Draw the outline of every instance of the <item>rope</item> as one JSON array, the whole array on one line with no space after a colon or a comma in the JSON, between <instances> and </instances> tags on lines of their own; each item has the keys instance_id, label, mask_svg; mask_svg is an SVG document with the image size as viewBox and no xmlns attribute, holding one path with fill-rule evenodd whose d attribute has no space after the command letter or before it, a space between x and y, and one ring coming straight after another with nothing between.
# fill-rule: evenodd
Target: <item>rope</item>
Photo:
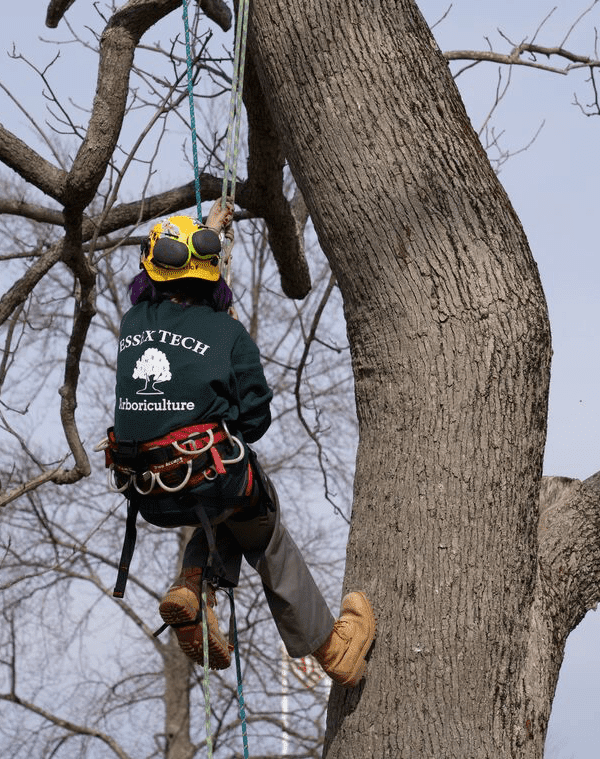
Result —
<instances>
[{"instance_id":1,"label":"rope","mask_svg":"<svg viewBox=\"0 0 600 759\"><path fill-rule=\"evenodd\" d=\"M239 713L241 724L243 748L243 755L244 759L249 759L246 717L243 693L243 684L240 659L234 601L234 594L232 588L228 588L227 591L230 601L231 621L233 629L234 641L234 648L237 679L237 691L239 707Z\"/></svg>"},{"instance_id":2,"label":"rope","mask_svg":"<svg viewBox=\"0 0 600 759\"><path fill-rule=\"evenodd\" d=\"M207 752L207 759L213 759L213 747L211 725L210 717L211 713L209 679L209 655L208 640L207 617L207 581L203 579L202 584L202 625L203 647L203 660L204 670L203 683L205 707L205 721Z\"/></svg>"},{"instance_id":3,"label":"rope","mask_svg":"<svg viewBox=\"0 0 600 759\"><path fill-rule=\"evenodd\" d=\"M183 0L183 18L185 34L187 69L187 83L190 114L190 123L192 138L192 147L194 171L195 183L195 191L197 210L197 219L202 220L201 200L200 177L198 157L193 88L193 79L192 60L188 14L188 0Z\"/></svg>"},{"instance_id":4,"label":"rope","mask_svg":"<svg viewBox=\"0 0 600 759\"><path fill-rule=\"evenodd\" d=\"M232 85L230 103L229 120L222 192L222 208L225 207L227 196L235 197L235 192L237 165L239 150L239 137L242 112L242 98L249 9L249 0L239 0L236 24L236 33ZM231 179L228 178L231 172Z\"/></svg>"}]
</instances>

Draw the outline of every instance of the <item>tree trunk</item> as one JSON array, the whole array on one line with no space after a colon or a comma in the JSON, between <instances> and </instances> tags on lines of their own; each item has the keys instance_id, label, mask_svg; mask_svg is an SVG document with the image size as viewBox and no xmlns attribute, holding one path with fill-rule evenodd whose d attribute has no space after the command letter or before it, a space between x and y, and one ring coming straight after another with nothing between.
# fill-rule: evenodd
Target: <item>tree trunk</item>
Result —
<instances>
[{"instance_id":1,"label":"tree trunk","mask_svg":"<svg viewBox=\"0 0 600 759\"><path fill-rule=\"evenodd\" d=\"M354 368L360 437L345 589L366 589L378 616L378 633L365 686L350 692L332 689L324 756L464 759L541 757L552 692L533 698L531 643L536 621L538 495L545 438L551 340L544 296L524 232L471 126L447 66L415 4L409 0L363 3L356 0L254 0L250 41L263 88L293 171L342 292ZM562 643L545 638L546 653L561 660Z\"/></svg>"},{"instance_id":2,"label":"tree trunk","mask_svg":"<svg viewBox=\"0 0 600 759\"><path fill-rule=\"evenodd\" d=\"M163 635L168 636L165 646L161 650L165 680L164 696L165 710L165 718L164 759L192 759L197 751L191 740L190 729L190 689L194 666L190 659L180 650L175 632L172 627ZM174 567L173 578L164 578L174 580L182 564L185 547L194 530L188 527L179 531L179 547L176 566Z\"/></svg>"}]
</instances>

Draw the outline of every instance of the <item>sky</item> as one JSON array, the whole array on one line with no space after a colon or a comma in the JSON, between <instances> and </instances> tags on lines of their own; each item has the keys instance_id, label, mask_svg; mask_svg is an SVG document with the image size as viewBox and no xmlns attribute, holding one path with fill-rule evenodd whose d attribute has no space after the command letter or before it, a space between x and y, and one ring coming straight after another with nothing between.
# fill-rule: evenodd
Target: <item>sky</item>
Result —
<instances>
[{"instance_id":1,"label":"sky","mask_svg":"<svg viewBox=\"0 0 600 759\"><path fill-rule=\"evenodd\" d=\"M522 222L540 271L550 311L554 349L545 473L584 479L600 469L598 426L600 415L599 373L600 367L600 300L597 295L600 278L597 225L600 167L600 117L586 117L574 104L574 92L582 102L590 101L585 71L564 76L515 67L509 89L492 119L503 146L516 154L502 166L499 176ZM547 759L597 759L600 740L600 613L592 611L569 638L552 714L547 745ZM448 13L433 31L442 50L488 49L488 38L495 50L508 51L510 46L498 30L515 43L532 37L559 0L453 0L423 0L418 4L431 25ZM35 74L5 54L13 42L31 47L38 37L59 41L66 39L63 27L52 31L44 27L46 0L31 0L27 3L6 3L0 28L0 82L10 82L29 109L39 108ZM494 100L498 71L496 64L481 64L456 79L475 129L483 123ZM537 43L548 46L561 44L571 26L592 1L564 0L537 35ZM95 77L94 60L83 57L75 78L65 65L63 84L78 98L91 102ZM600 5L582 20L563 47L593 56L594 26L600 26ZM0 93L2 123L13 130L24 123L24 116ZM92 0L77 0L67 17L75 20L91 12ZM540 133L527 150L516 152L528 145L543 123ZM48 58L47 47L38 60L41 66Z\"/></svg>"}]
</instances>

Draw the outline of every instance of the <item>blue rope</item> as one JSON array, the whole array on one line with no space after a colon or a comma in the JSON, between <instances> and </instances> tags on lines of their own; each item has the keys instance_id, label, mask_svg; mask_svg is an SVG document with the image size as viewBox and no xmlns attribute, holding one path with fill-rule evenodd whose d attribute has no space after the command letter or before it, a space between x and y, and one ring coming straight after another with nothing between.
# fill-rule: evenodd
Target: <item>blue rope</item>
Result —
<instances>
[{"instance_id":1,"label":"blue rope","mask_svg":"<svg viewBox=\"0 0 600 759\"><path fill-rule=\"evenodd\" d=\"M187 79L188 95L190 114L190 123L192 138L192 147L194 171L195 183L195 191L197 210L197 218L202 221L200 178L198 158L193 87L193 81L192 58L188 17L188 0L183 0L183 18L185 34L187 67Z\"/></svg>"},{"instance_id":2,"label":"blue rope","mask_svg":"<svg viewBox=\"0 0 600 759\"><path fill-rule=\"evenodd\" d=\"M239 651L239 647L236 622L233 589L228 587L227 592L229 596L232 623L234 639L234 648L237 679L237 691L239 707L239 715L241 722L244 759L249 759L246 716L245 709L245 704L243 694L243 684Z\"/></svg>"}]
</instances>

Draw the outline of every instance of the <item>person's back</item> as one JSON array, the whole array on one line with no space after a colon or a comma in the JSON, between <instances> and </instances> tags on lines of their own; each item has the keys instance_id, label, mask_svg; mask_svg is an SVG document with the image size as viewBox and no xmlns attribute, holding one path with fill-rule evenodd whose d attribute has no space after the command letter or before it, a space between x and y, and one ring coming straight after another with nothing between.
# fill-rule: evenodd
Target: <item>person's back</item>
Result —
<instances>
[{"instance_id":1,"label":"person's back","mask_svg":"<svg viewBox=\"0 0 600 759\"><path fill-rule=\"evenodd\" d=\"M258 350L243 326L225 312L216 311L208 305L189 305L168 299L154 303L143 301L130 309L122 320L118 348L115 414L114 428L117 439L146 441L157 438L172 430L197 422L226 421L233 432L239 432L247 442L255 442L268 428L270 421L269 404L272 396L265 379Z\"/></svg>"}]
</instances>

